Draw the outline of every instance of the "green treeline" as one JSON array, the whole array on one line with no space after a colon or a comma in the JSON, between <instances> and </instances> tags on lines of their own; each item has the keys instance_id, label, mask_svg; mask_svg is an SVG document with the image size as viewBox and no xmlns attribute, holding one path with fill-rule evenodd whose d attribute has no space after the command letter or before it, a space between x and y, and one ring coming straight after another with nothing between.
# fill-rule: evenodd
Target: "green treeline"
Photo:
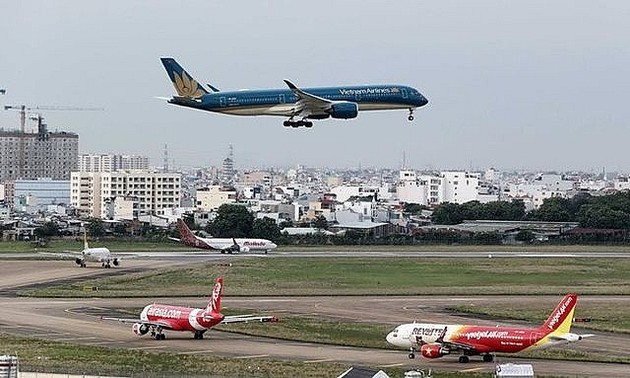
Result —
<instances>
[{"instance_id":1,"label":"green treeline","mask_svg":"<svg viewBox=\"0 0 630 378\"><path fill-rule=\"evenodd\" d=\"M436 224L457 224L465 220L496 220L566 222L577 222L582 228L615 229L630 229L630 192L620 192L615 194L600 196L593 196L589 194L579 194L571 198L552 197L544 200L540 208L525 213L525 207L522 201L518 200L510 202L500 201L483 204L477 201L472 201L461 205L449 203L444 203L435 209L432 220Z\"/></svg>"}]
</instances>

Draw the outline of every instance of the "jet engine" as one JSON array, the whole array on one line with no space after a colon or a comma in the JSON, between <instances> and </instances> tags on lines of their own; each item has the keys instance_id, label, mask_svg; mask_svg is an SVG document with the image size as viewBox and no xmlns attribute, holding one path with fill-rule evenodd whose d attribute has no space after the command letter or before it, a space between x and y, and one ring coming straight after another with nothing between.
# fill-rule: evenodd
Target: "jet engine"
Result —
<instances>
[{"instance_id":1,"label":"jet engine","mask_svg":"<svg viewBox=\"0 0 630 378\"><path fill-rule=\"evenodd\" d=\"M246 253L250 251L250 248L246 246L243 246L239 247L239 252L243 252Z\"/></svg>"},{"instance_id":2,"label":"jet engine","mask_svg":"<svg viewBox=\"0 0 630 378\"><path fill-rule=\"evenodd\" d=\"M338 102L332 103L329 113L332 118L345 119L356 118L358 114L358 104L353 102L342 101Z\"/></svg>"},{"instance_id":3,"label":"jet engine","mask_svg":"<svg viewBox=\"0 0 630 378\"><path fill-rule=\"evenodd\" d=\"M444 350L440 344L426 344L421 346L421 353L423 357L432 359L437 358L439 358L447 354L448 354L448 352Z\"/></svg>"},{"instance_id":4,"label":"jet engine","mask_svg":"<svg viewBox=\"0 0 630 378\"><path fill-rule=\"evenodd\" d=\"M141 336L147 334L149 330L149 326L145 324L139 323L135 323L132 325L132 329L133 333L139 336Z\"/></svg>"}]
</instances>

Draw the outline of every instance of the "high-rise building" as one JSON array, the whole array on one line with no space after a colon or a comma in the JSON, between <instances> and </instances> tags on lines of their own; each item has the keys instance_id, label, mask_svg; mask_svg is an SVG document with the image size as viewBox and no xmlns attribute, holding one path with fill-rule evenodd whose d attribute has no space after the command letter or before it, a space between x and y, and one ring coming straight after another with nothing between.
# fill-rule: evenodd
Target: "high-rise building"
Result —
<instances>
[{"instance_id":1,"label":"high-rise building","mask_svg":"<svg viewBox=\"0 0 630 378\"><path fill-rule=\"evenodd\" d=\"M120 170L149 170L149 160L147 156L135 155L103 154L80 154L78 160L78 172L114 172Z\"/></svg>"},{"instance_id":2,"label":"high-rise building","mask_svg":"<svg viewBox=\"0 0 630 378\"><path fill-rule=\"evenodd\" d=\"M117 206L109 206L123 200L132 204L134 219L141 215L163 215L165 209L179 207L181 194L181 174L175 173L154 172L146 170L122 170L114 172L72 172L71 179L71 205L78 210L80 216L103 218L117 218L112 212Z\"/></svg>"},{"instance_id":3,"label":"high-rise building","mask_svg":"<svg viewBox=\"0 0 630 378\"><path fill-rule=\"evenodd\" d=\"M0 130L0 183L8 180L48 178L55 180L68 180L72 171L76 170L79 138L78 134L69 132L47 132L45 125L41 125L38 133L22 133L17 130L8 131Z\"/></svg>"}]
</instances>

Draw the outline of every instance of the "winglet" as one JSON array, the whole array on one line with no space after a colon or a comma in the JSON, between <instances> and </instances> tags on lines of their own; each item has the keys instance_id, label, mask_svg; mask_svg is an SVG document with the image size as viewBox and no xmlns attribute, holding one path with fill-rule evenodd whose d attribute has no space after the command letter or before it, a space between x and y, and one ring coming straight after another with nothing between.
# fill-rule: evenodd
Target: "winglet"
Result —
<instances>
[{"instance_id":1,"label":"winglet","mask_svg":"<svg viewBox=\"0 0 630 378\"><path fill-rule=\"evenodd\" d=\"M291 90L295 91L299 91L299 90L296 85L291 82L290 81L285 79L284 81Z\"/></svg>"}]
</instances>

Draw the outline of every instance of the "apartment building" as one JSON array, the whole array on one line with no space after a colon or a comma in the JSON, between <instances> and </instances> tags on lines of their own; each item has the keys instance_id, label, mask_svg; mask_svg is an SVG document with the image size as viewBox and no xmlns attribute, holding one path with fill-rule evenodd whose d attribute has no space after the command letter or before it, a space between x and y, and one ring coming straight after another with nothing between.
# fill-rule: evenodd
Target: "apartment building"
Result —
<instances>
[{"instance_id":1,"label":"apartment building","mask_svg":"<svg viewBox=\"0 0 630 378\"><path fill-rule=\"evenodd\" d=\"M108 219L115 219L120 216L115 213L115 209L119 208L127 214L130 200L134 219L141 215L163 215L166 208L180 207L181 187L181 175L177 173L170 173L154 172L146 170L122 170L114 172L72 172L71 179L71 203L79 212L80 216ZM128 203L123 206L110 206L111 203L121 202Z\"/></svg>"},{"instance_id":2,"label":"apartment building","mask_svg":"<svg viewBox=\"0 0 630 378\"><path fill-rule=\"evenodd\" d=\"M72 171L76 170L79 138L78 134L67 132L48 132L43 124L37 133L22 133L18 131L8 131L0 130L0 183L10 180L25 179L50 178L54 180L68 180Z\"/></svg>"},{"instance_id":3,"label":"apartment building","mask_svg":"<svg viewBox=\"0 0 630 378\"><path fill-rule=\"evenodd\" d=\"M112 172L120 170L149 170L149 160L147 156L135 155L103 154L80 154L78 160L78 172Z\"/></svg>"}]
</instances>

